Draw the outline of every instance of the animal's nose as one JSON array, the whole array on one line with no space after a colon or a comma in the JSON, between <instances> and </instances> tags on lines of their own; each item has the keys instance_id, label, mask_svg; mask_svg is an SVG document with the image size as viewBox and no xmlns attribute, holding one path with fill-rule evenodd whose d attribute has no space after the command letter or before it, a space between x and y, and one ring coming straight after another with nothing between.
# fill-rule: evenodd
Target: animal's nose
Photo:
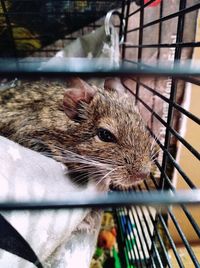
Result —
<instances>
[{"instance_id":1,"label":"animal's nose","mask_svg":"<svg viewBox=\"0 0 200 268\"><path fill-rule=\"evenodd\" d=\"M143 179L142 180L147 178L148 174L149 173L145 173L139 172L137 175L139 179Z\"/></svg>"},{"instance_id":2,"label":"animal's nose","mask_svg":"<svg viewBox=\"0 0 200 268\"><path fill-rule=\"evenodd\" d=\"M140 173L142 174L146 174L146 176L149 175L149 174L151 170L151 163L148 163L140 169Z\"/></svg>"},{"instance_id":3,"label":"animal's nose","mask_svg":"<svg viewBox=\"0 0 200 268\"><path fill-rule=\"evenodd\" d=\"M138 177L141 179L145 179L149 176L150 172L150 167L151 166L147 165L143 167L138 170Z\"/></svg>"}]
</instances>

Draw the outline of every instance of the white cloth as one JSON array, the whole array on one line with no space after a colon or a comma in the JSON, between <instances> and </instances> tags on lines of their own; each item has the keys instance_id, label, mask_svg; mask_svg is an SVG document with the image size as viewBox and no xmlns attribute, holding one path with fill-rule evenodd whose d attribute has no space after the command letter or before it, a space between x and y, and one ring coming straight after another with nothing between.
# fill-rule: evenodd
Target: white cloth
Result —
<instances>
[{"instance_id":1,"label":"white cloth","mask_svg":"<svg viewBox=\"0 0 200 268\"><path fill-rule=\"evenodd\" d=\"M94 69L101 70L101 68L104 68L104 72L107 68L115 68L119 66L120 62L119 37L118 31L117 30L110 21L106 19L104 25L85 35L80 37L66 45L63 49L56 53L54 57L53 57L45 63L41 64L40 68L41 70L45 69L50 71L54 70L59 71L59 66L65 66L66 64L68 70L77 70L78 72L82 69L84 71L87 69L91 69L91 65ZM91 77L87 79L87 81L97 86L103 87L105 78L97 78Z\"/></svg>"},{"instance_id":2,"label":"white cloth","mask_svg":"<svg viewBox=\"0 0 200 268\"><path fill-rule=\"evenodd\" d=\"M28 242L40 260L44 267L81 267L78 264L82 260L82 267L89 267L89 261L92 256L96 240L96 235L77 232L76 235L72 234L90 210L82 209L73 209L69 210L55 210L31 212L32 211L21 211L3 212L2 214ZM84 190L79 188L73 184L66 174L66 167L59 163L38 153L23 147L3 137L0 137L0 201L8 200L23 201L61 199L65 198L71 192L87 193L96 192L94 185L90 184ZM36 267L34 265L18 257L3 250L0 250L0 268ZM76 261L77 259L77 266L66 266L70 259ZM81 258L84 252L86 258Z\"/></svg>"}]
</instances>

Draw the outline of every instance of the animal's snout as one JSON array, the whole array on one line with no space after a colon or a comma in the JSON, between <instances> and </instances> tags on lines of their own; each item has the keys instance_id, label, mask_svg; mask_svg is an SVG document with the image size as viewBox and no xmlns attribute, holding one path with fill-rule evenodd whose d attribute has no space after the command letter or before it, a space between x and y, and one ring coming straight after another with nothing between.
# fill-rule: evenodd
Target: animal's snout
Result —
<instances>
[{"instance_id":1,"label":"animal's snout","mask_svg":"<svg viewBox=\"0 0 200 268\"><path fill-rule=\"evenodd\" d=\"M147 179L147 177L148 177L150 173L150 169L149 165L142 167L138 168L130 165L129 166L127 169L132 179L136 181L139 181Z\"/></svg>"},{"instance_id":2,"label":"animal's snout","mask_svg":"<svg viewBox=\"0 0 200 268\"><path fill-rule=\"evenodd\" d=\"M147 178L148 174L147 172L140 172L135 176L139 177L137 178L143 180Z\"/></svg>"},{"instance_id":3,"label":"animal's snout","mask_svg":"<svg viewBox=\"0 0 200 268\"><path fill-rule=\"evenodd\" d=\"M140 168L139 173L144 174L146 174L146 176L150 174L151 168L151 162L148 162L150 163L146 163L143 167Z\"/></svg>"},{"instance_id":4,"label":"animal's snout","mask_svg":"<svg viewBox=\"0 0 200 268\"><path fill-rule=\"evenodd\" d=\"M130 176L131 180L136 182L139 181L137 182L142 181L146 179L147 179L148 175L148 173L143 173L139 172L141 173L138 172L136 173L135 173Z\"/></svg>"}]
</instances>

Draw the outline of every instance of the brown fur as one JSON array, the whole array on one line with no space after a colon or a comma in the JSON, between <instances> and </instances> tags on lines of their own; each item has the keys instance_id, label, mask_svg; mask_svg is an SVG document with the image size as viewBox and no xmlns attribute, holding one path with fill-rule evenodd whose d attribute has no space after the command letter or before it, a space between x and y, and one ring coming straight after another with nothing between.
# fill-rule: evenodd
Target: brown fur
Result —
<instances>
[{"instance_id":1,"label":"brown fur","mask_svg":"<svg viewBox=\"0 0 200 268\"><path fill-rule=\"evenodd\" d=\"M114 170L100 183L105 185L112 184L124 187L128 187L135 184L149 173L151 161L150 158L150 138L146 131L141 117L135 108L132 100L123 96L121 97L115 92L98 89L90 103L81 103L79 110L81 121L77 122L69 119L61 105L66 88L61 83L55 82L39 81L29 82L23 81L20 86L0 92L0 134L33 150L46 153L57 160L62 162L68 165L69 169L81 169L81 163L71 163L64 160L68 150L86 157L97 160L101 163L111 165ZM99 140L96 134L99 127L105 128L111 131L117 138L117 143L104 142ZM82 171L88 173L89 178L101 179L109 171L103 171L103 168L93 167L88 164L88 168L82 165Z\"/></svg>"}]
</instances>

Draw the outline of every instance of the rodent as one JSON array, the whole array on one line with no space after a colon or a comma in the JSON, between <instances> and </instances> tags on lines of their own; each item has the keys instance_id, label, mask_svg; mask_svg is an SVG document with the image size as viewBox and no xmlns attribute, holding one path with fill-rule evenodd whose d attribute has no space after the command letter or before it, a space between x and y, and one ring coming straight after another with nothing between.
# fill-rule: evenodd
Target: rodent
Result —
<instances>
[{"instance_id":1,"label":"rodent","mask_svg":"<svg viewBox=\"0 0 200 268\"><path fill-rule=\"evenodd\" d=\"M77 183L83 184L92 179L97 181L100 190L107 190L111 186L122 188L127 188L136 185L147 177L151 168L151 140L141 116L135 107L130 96L121 95L115 90L105 84L105 88L98 88L87 83L79 78L72 78L70 87L67 88L64 84L53 81L22 81L20 85L0 92L0 135L4 136L24 146L47 155L67 165L72 178Z\"/></svg>"}]
</instances>

